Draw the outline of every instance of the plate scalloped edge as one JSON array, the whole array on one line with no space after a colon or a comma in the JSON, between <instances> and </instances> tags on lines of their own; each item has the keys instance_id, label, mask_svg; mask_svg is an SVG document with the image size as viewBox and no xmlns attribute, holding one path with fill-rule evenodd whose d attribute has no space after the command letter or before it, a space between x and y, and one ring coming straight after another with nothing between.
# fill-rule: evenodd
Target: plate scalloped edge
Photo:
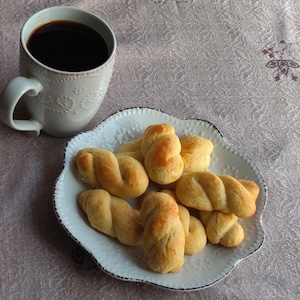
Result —
<instances>
[{"instance_id":1,"label":"plate scalloped edge","mask_svg":"<svg viewBox=\"0 0 300 300\"><path fill-rule=\"evenodd\" d=\"M148 283L169 290L188 291L205 289L212 286L226 277L240 261L250 256L260 249L264 240L262 217L267 197L267 188L260 171L255 163L248 158L246 154L241 152L238 148L228 144L218 128L208 121L196 119L179 119L157 109L142 107L135 107L121 110L109 116L101 123L91 131L81 133L71 139L68 143L65 152L63 171L57 179L54 189L54 210L60 224L73 239L90 254L97 264L105 273L122 280ZM124 245L120 245L110 238L103 235L90 228L82 213L77 208L74 196L84 188L72 169L72 158L77 151L84 147L105 147L113 151L123 142L135 138L144 130L147 125L154 124L159 122L168 122L174 126L176 131L181 135L190 133L197 134L212 140L215 146L209 170L218 173L225 173L235 176L241 175L257 180L261 190L257 203L258 207L256 214L248 220L244 221L245 231L251 238L235 249L226 249L222 247L208 244L202 252L192 257L187 257L183 269L173 274L157 274L147 270L145 258L135 246L130 249ZM90 244L95 238L99 239L97 246L105 250L116 251L121 258L115 262L105 251L98 253L99 249ZM222 164L218 155L225 155L233 165ZM221 265L221 270L213 265L212 260L217 260ZM129 271L125 272L119 269L124 267L124 261L129 261L125 264ZM222 261L222 256L227 259L226 263ZM70 191L68 184L75 190ZM137 261L136 267L131 266ZM69 198L69 193L73 194Z\"/></svg>"}]
</instances>

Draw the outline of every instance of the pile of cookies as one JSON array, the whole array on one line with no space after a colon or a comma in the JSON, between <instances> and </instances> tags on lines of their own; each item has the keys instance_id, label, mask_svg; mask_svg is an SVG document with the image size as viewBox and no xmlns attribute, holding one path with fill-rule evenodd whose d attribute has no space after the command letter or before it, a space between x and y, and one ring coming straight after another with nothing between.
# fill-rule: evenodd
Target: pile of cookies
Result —
<instances>
[{"instance_id":1,"label":"pile of cookies","mask_svg":"<svg viewBox=\"0 0 300 300\"><path fill-rule=\"evenodd\" d=\"M156 124L148 127L140 137L123 145L114 153L106 149L94 148L84 148L77 153L75 159L77 170L83 181L89 185L91 189L81 192L78 198L78 204L87 216L91 226L101 232L119 240L122 244L130 246L142 246L147 259L148 267L152 270L159 273L177 272L184 265L184 255L193 255L204 249L208 241L213 244L220 244L226 247L236 247L244 240L244 231L242 226L238 223L238 219L251 217L256 211L256 202L259 192L259 187L255 182L243 179L237 179L228 175L218 175L207 171L214 146L210 140L196 135L177 136L174 127L169 124ZM140 204L139 209L134 208L125 200L135 198ZM158 188L154 190L149 189L150 183L155 184Z\"/></svg>"}]
</instances>

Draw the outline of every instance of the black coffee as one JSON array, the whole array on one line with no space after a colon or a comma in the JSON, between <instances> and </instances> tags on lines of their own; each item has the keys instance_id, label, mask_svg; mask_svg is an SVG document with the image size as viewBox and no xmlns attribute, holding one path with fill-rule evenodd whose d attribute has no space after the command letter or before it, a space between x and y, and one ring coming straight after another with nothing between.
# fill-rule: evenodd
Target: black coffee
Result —
<instances>
[{"instance_id":1,"label":"black coffee","mask_svg":"<svg viewBox=\"0 0 300 300\"><path fill-rule=\"evenodd\" d=\"M50 67L58 70L75 72L88 70L99 66L105 62L109 57L109 53L107 45L102 36L89 27L82 24L70 21L56 21L44 25L35 30L28 41L27 46L32 55L38 60L44 64Z\"/></svg>"}]
</instances>

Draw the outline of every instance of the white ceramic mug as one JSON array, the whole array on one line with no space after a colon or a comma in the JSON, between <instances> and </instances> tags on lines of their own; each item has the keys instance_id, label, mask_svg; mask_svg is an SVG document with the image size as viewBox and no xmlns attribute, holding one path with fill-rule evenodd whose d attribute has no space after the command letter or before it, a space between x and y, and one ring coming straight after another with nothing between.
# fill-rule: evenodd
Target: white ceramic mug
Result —
<instances>
[{"instance_id":1,"label":"white ceramic mug","mask_svg":"<svg viewBox=\"0 0 300 300\"><path fill-rule=\"evenodd\" d=\"M69 7L59 6L45 9L35 14L27 20L21 30L20 45L20 76L15 78L6 86L1 95L0 100L0 119L9 126L17 130L24 131L32 131L39 135L41 130L49 135L60 137L74 135L84 128L93 118L97 112L107 91L112 74L114 65L116 49L116 39L114 34L110 27L102 20L97 16L89 12L80 9ZM109 53L109 57L102 65L86 71L73 72L54 69L42 63L33 56L28 49L27 44L29 38L33 32L44 24L60 20L71 21L86 25L99 33L104 39L107 45ZM13 116L16 106L20 99L24 99L25 105L31 117L31 120L15 120Z\"/></svg>"}]
</instances>

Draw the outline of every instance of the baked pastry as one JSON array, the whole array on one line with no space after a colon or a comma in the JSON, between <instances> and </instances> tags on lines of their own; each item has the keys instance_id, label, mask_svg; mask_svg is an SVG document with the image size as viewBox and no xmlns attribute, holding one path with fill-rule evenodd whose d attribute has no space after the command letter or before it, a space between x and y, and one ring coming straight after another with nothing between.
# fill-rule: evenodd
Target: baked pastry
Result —
<instances>
[{"instance_id":1,"label":"baked pastry","mask_svg":"<svg viewBox=\"0 0 300 300\"><path fill-rule=\"evenodd\" d=\"M252 216L256 210L256 200L259 193L259 186L253 181L238 179L228 175L217 175L211 172L195 172L197 173L192 173L182 176L178 181L176 185L176 196L183 205L202 211L212 211L216 210L228 213L230 212L241 218L246 218Z\"/></svg>"},{"instance_id":2,"label":"baked pastry","mask_svg":"<svg viewBox=\"0 0 300 300\"><path fill-rule=\"evenodd\" d=\"M156 272L162 273L175 272L181 269L184 263L185 233L179 217L179 212L177 203L171 196L166 193L153 191L148 193L143 200L140 212L142 223L144 228L143 241L143 247L145 254L147 257L147 262L150 269Z\"/></svg>"},{"instance_id":3,"label":"baked pastry","mask_svg":"<svg viewBox=\"0 0 300 300\"><path fill-rule=\"evenodd\" d=\"M190 173L194 172L205 171L209 167L210 163L210 157L214 147L211 141L200 136L194 135L188 135L180 137L181 149L180 153L182 157L184 164L184 173Z\"/></svg>"},{"instance_id":4,"label":"baked pastry","mask_svg":"<svg viewBox=\"0 0 300 300\"><path fill-rule=\"evenodd\" d=\"M140 136L140 137L131 141L125 143L120 146L120 148L115 152L125 154L134 158L139 161L143 164L144 163L144 159L141 150L141 145L143 137L144 136Z\"/></svg>"},{"instance_id":5,"label":"baked pastry","mask_svg":"<svg viewBox=\"0 0 300 300\"><path fill-rule=\"evenodd\" d=\"M137 210L132 208L127 201L111 195L106 191L102 189L94 189L81 192L78 197L78 202L79 206L87 216L89 222L91 226L100 232L117 239L123 244L133 246L141 245L143 236L143 229L140 218L140 212Z\"/></svg>"},{"instance_id":6,"label":"baked pastry","mask_svg":"<svg viewBox=\"0 0 300 300\"><path fill-rule=\"evenodd\" d=\"M94 188L103 188L113 195L124 199L137 197L143 194L149 185L149 178L142 164L135 159L127 155L121 154L115 154L108 150L97 148L84 148L77 153L75 160L78 171L84 181Z\"/></svg>"},{"instance_id":7,"label":"baked pastry","mask_svg":"<svg viewBox=\"0 0 300 300\"><path fill-rule=\"evenodd\" d=\"M184 230L185 234L185 254L188 255L193 255L200 252L200 251L204 249L207 243L207 238L205 228L200 220L190 214L189 210L184 206L180 204L178 204L180 219L183 225Z\"/></svg>"},{"instance_id":8,"label":"baked pastry","mask_svg":"<svg viewBox=\"0 0 300 300\"><path fill-rule=\"evenodd\" d=\"M175 192L171 190L165 190L160 191L168 194L174 198L177 203L179 211L179 216L183 226L185 235L185 255L193 255L201 251L206 246L207 242L207 238L204 226L200 220L194 216L191 215L188 209L184 206L178 203Z\"/></svg>"},{"instance_id":9,"label":"baked pastry","mask_svg":"<svg viewBox=\"0 0 300 300\"><path fill-rule=\"evenodd\" d=\"M235 247L239 245L244 239L244 231L242 227L238 222L238 217L231 213L224 213L217 211L211 212L200 212L200 218L206 228L206 232L208 240L213 244L220 244L226 247Z\"/></svg>"},{"instance_id":10,"label":"baked pastry","mask_svg":"<svg viewBox=\"0 0 300 300\"><path fill-rule=\"evenodd\" d=\"M141 149L144 160L144 166L151 180L154 182L162 185L171 183L177 180L182 175L184 166L182 158L180 154L181 148L180 140L175 133L175 129L170 124L158 124L156 125L152 125L146 128L141 145Z\"/></svg>"}]
</instances>

